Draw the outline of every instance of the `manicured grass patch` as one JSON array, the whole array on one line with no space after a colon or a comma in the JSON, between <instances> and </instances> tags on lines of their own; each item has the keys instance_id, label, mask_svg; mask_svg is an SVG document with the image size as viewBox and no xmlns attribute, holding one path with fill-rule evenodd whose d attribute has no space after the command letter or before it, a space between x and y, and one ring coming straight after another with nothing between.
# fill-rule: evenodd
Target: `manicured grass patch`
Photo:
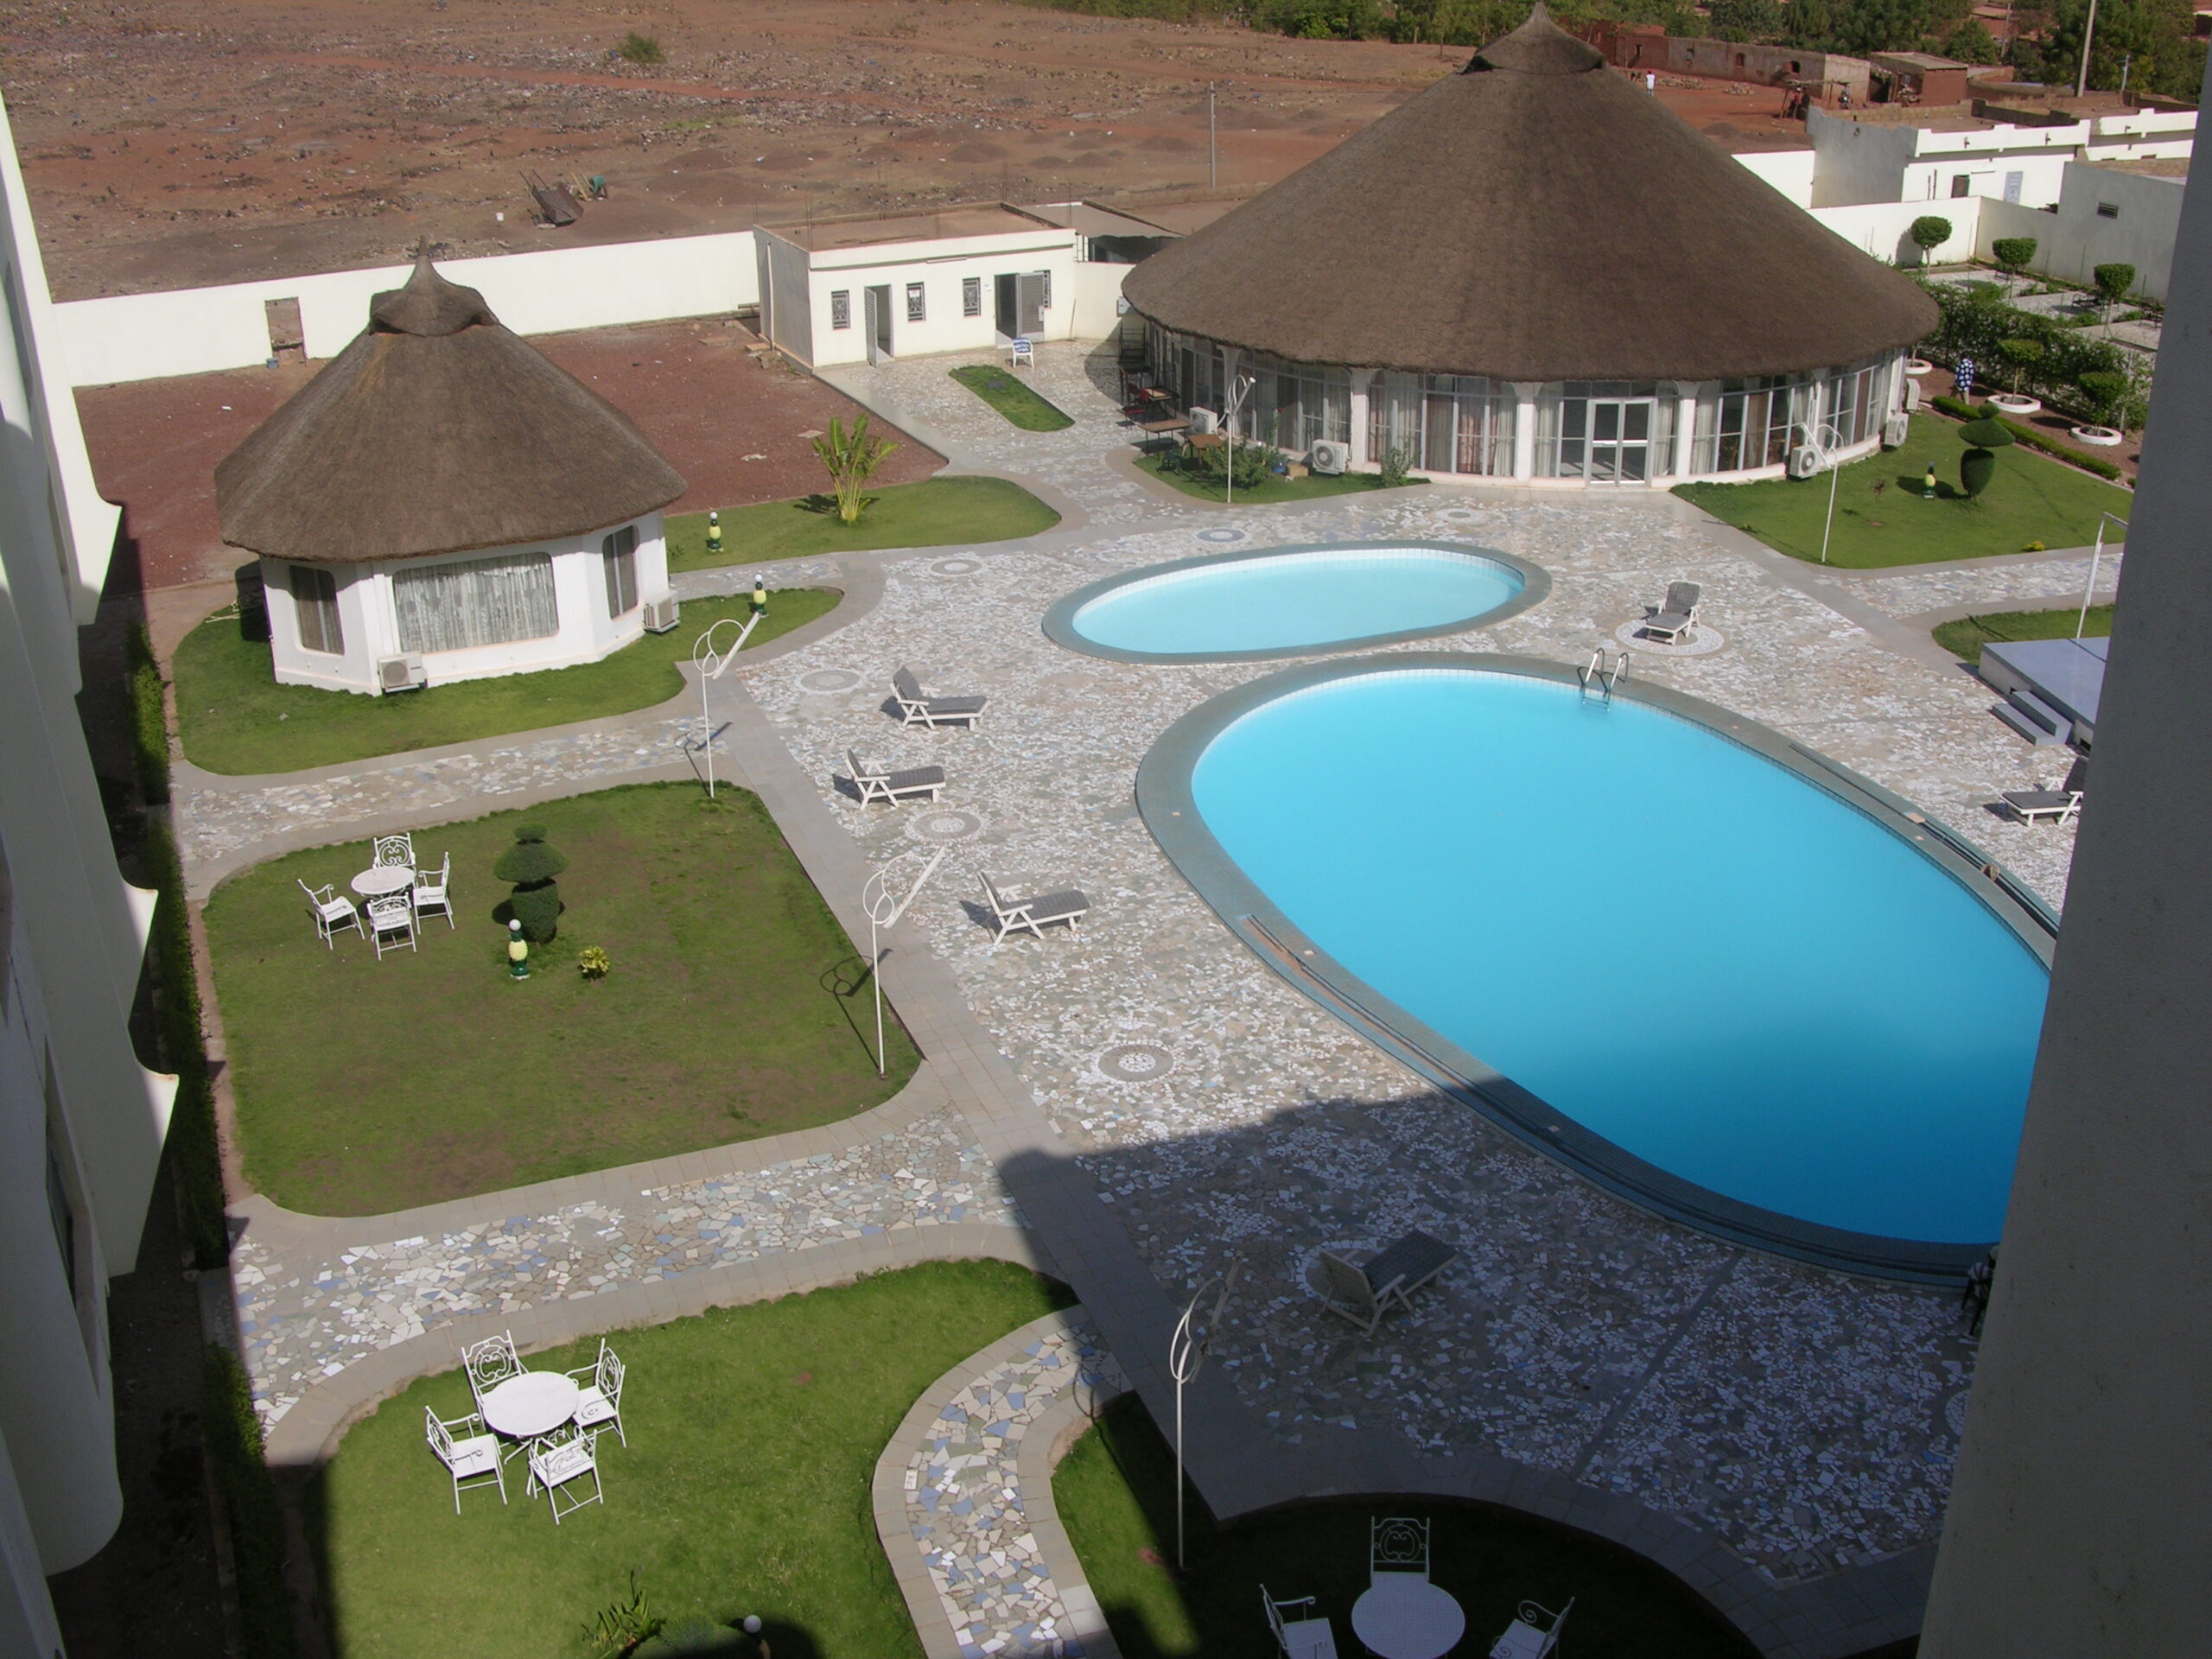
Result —
<instances>
[{"instance_id":1,"label":"manicured grass patch","mask_svg":"<svg viewBox=\"0 0 2212 1659\"><path fill-rule=\"evenodd\" d=\"M472 1410L466 1379L456 1371L417 1382L349 1431L312 1493L322 1579L341 1659L417 1659L425 1655L550 1659L590 1652L580 1633L599 1611L626 1594L632 1569L652 1605L677 1628L722 1624L757 1613L776 1655L791 1659L906 1659L922 1651L874 1529L869 1490L874 1463L920 1393L963 1357L1067 1301L1058 1287L1003 1262L937 1263L870 1277L852 1285L614 1334L607 1339L628 1367L622 1406L628 1446L607 1432L598 1445L605 1499L554 1526L544 1498L524 1499L523 1465L507 1465L508 1504L490 1491L465 1491L456 1519L449 1480L424 1443L424 1407L449 1420ZM596 1339L526 1359L534 1370L582 1367L596 1356ZM753 1657L752 1643L707 1649Z\"/></svg>"},{"instance_id":2,"label":"manicured grass patch","mask_svg":"<svg viewBox=\"0 0 2212 1659\"><path fill-rule=\"evenodd\" d=\"M1334 475L1311 474L1299 480L1271 475L1256 486L1238 485L1234 493L1235 504L1258 505L1386 488L1379 474L1348 473ZM1180 470L1174 451L1140 457L1140 468L1185 493L1217 503L1227 499L1221 480L1193 476ZM1427 480L1408 480L1408 484L1426 484Z\"/></svg>"},{"instance_id":3,"label":"manicured grass patch","mask_svg":"<svg viewBox=\"0 0 2212 1659\"><path fill-rule=\"evenodd\" d=\"M866 969L754 795L724 785L716 801L690 782L621 788L414 833L417 863L435 867L451 850L457 931L429 918L416 951L378 957L350 931L327 950L316 937L296 880L340 888L371 861L365 841L293 854L247 871L217 889L204 914L228 1046L246 1174L255 1186L294 1210L328 1215L372 1214L835 1122L882 1101L903 1085L917 1058L895 1021L887 1021L890 1076L875 1076ZM540 821L571 863L558 884L565 908L556 940L534 949L531 979L510 981L505 957L507 887L488 873L524 821ZM581 977L576 954L588 944L607 951L613 970L597 982Z\"/></svg>"},{"instance_id":4,"label":"manicured grass patch","mask_svg":"<svg viewBox=\"0 0 2212 1659\"><path fill-rule=\"evenodd\" d=\"M676 631L647 635L596 663L444 685L381 696L276 683L268 642L246 639L235 617L226 612L200 624L181 643L172 665L183 751L188 760L213 772L246 775L294 771L618 715L665 702L683 689L676 663L687 659L699 632L718 618L748 614L748 597L686 601ZM772 592L767 614L747 641L751 650L830 611L842 596L829 590L797 589Z\"/></svg>"},{"instance_id":5,"label":"manicured grass patch","mask_svg":"<svg viewBox=\"0 0 2212 1659\"><path fill-rule=\"evenodd\" d=\"M950 371L950 377L982 398L1016 427L1031 431L1056 431L1073 426L1073 419L1041 396L1011 371L989 365L973 365Z\"/></svg>"},{"instance_id":6,"label":"manicured grass patch","mask_svg":"<svg viewBox=\"0 0 2212 1659\"><path fill-rule=\"evenodd\" d=\"M1358 1651L1350 1610L1368 1583L1369 1520L1376 1514L1427 1516L1432 1519L1431 1579L1457 1599L1468 1620L1459 1652L1485 1653L1527 1599L1556 1610L1575 1599L1561 1647L1583 1659L1746 1659L1757 1650L1706 1603L1659 1567L1591 1536L1502 1510L1411 1498L1317 1503L1218 1528L1193 1492L1188 1502L1188 1573L1176 1578L1173 1459L1168 1446L1135 1395L1122 1395L1073 1449L1053 1478L1056 1506L1125 1659L1273 1658L1278 1654L1261 1611L1260 1586L1279 1598L1318 1597L1311 1615L1332 1619L1340 1654Z\"/></svg>"},{"instance_id":7,"label":"manicured grass patch","mask_svg":"<svg viewBox=\"0 0 2212 1659\"><path fill-rule=\"evenodd\" d=\"M2072 638L2082 616L2078 606L2062 608L1978 615L1942 624L1931 631L1938 645L1970 664L1978 664L1983 645L1999 642ZM2082 632L2085 637L2108 637L2111 631L2113 606L2091 607Z\"/></svg>"},{"instance_id":8,"label":"manicured grass patch","mask_svg":"<svg viewBox=\"0 0 2212 1659\"><path fill-rule=\"evenodd\" d=\"M843 525L820 495L733 509L721 513L725 550L715 556L706 547L707 514L671 517L665 522L670 569L673 570L747 564L849 551L991 542L1033 536L1057 526L1061 516L1019 486L1002 479L957 475L881 487L856 524Z\"/></svg>"},{"instance_id":9,"label":"manicured grass patch","mask_svg":"<svg viewBox=\"0 0 2212 1659\"><path fill-rule=\"evenodd\" d=\"M1829 563L1844 568L1867 569L2017 553L2036 542L2054 548L2091 543L2102 511L2126 516L2133 505L2130 493L2015 446L1996 451L1996 474L1980 499L1969 500L1958 488L1959 461L1966 450L1955 424L1931 417L1915 416L1906 445L1847 466L1837 480ZM1743 484L1685 483L1673 492L1789 556L1818 561L1831 488L1826 474L1805 480L1774 480ZM1923 499L1924 473L1932 461L1939 480L1936 499Z\"/></svg>"}]
</instances>

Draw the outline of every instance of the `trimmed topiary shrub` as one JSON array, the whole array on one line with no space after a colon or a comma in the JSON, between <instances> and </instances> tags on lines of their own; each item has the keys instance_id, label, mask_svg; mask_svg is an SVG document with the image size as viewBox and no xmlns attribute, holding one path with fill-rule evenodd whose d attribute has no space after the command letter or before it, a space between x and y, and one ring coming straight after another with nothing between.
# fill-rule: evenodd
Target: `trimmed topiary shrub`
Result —
<instances>
[{"instance_id":1,"label":"trimmed topiary shrub","mask_svg":"<svg viewBox=\"0 0 2212 1659\"><path fill-rule=\"evenodd\" d=\"M1986 417L1968 423L1960 429L1960 438L1970 446L1961 457L1960 475L1962 491L1971 499L1985 492L1996 469L1994 450L2014 442L2011 431L1999 420Z\"/></svg>"},{"instance_id":2,"label":"trimmed topiary shrub","mask_svg":"<svg viewBox=\"0 0 2212 1659\"><path fill-rule=\"evenodd\" d=\"M2000 270L2014 276L2021 274L2033 259L2038 245L2037 238L2004 238L1994 240L1991 245L1993 255Z\"/></svg>"},{"instance_id":3,"label":"trimmed topiary shrub","mask_svg":"<svg viewBox=\"0 0 2212 1659\"><path fill-rule=\"evenodd\" d=\"M2118 424L2121 410L2133 388L2128 376L2119 371L2092 371L2080 374L2077 383L2085 405L2095 419L2103 423Z\"/></svg>"},{"instance_id":4,"label":"trimmed topiary shrub","mask_svg":"<svg viewBox=\"0 0 2212 1659\"><path fill-rule=\"evenodd\" d=\"M2041 340L2022 338L2008 338L1999 341L1999 353L2013 371L2013 391L2019 393L2023 374L2040 362L2045 354L2045 346Z\"/></svg>"},{"instance_id":5,"label":"trimmed topiary shrub","mask_svg":"<svg viewBox=\"0 0 2212 1659\"><path fill-rule=\"evenodd\" d=\"M2092 274L2097 290L2108 306L2123 300L2136 281L2137 270L2132 264L2114 263L2097 265L2093 270Z\"/></svg>"},{"instance_id":6,"label":"trimmed topiary shrub","mask_svg":"<svg viewBox=\"0 0 2212 1659\"><path fill-rule=\"evenodd\" d=\"M1933 250L1950 239L1954 231L1951 220L1938 215L1929 215L1916 219L1908 229L1908 238L1920 251L1923 264Z\"/></svg>"},{"instance_id":7,"label":"trimmed topiary shrub","mask_svg":"<svg viewBox=\"0 0 2212 1659\"><path fill-rule=\"evenodd\" d=\"M521 922L524 936L534 944L550 943L556 936L562 904L556 878L568 868L569 861L546 840L547 827L532 822L516 828L515 842L494 862L493 877L514 884L508 903L514 918Z\"/></svg>"}]
</instances>

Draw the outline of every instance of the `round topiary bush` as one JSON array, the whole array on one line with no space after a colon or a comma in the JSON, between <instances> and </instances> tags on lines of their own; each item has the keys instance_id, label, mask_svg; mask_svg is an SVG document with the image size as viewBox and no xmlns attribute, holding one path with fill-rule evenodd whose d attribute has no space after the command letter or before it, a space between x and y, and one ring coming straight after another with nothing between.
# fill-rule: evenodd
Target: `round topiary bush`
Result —
<instances>
[{"instance_id":1,"label":"round topiary bush","mask_svg":"<svg viewBox=\"0 0 2212 1659\"><path fill-rule=\"evenodd\" d=\"M495 862L493 874L496 879L513 884L508 904L514 918L521 922L525 937L537 944L549 942L556 937L562 904L556 878L568 868L569 861L546 840L547 828L543 823L531 823L516 827L515 842Z\"/></svg>"},{"instance_id":2,"label":"round topiary bush","mask_svg":"<svg viewBox=\"0 0 2212 1659\"><path fill-rule=\"evenodd\" d=\"M1999 238L1991 244L1993 255L2000 270L2013 276L2021 274L2034 257L2038 245L2036 238Z\"/></svg>"},{"instance_id":3,"label":"round topiary bush","mask_svg":"<svg viewBox=\"0 0 2212 1659\"><path fill-rule=\"evenodd\" d=\"M2128 377L2121 372L2111 371L2088 371L2079 375L2077 384L2090 413L2099 420L2117 424L2113 418L2132 389Z\"/></svg>"},{"instance_id":4,"label":"round topiary bush","mask_svg":"<svg viewBox=\"0 0 2212 1659\"><path fill-rule=\"evenodd\" d=\"M1969 499L1980 497L1993 478L1996 457L1993 450L2013 443L2013 436L1999 421L1986 416L1961 426L1960 436L1969 447L1961 457L1960 473L1961 489Z\"/></svg>"}]
</instances>

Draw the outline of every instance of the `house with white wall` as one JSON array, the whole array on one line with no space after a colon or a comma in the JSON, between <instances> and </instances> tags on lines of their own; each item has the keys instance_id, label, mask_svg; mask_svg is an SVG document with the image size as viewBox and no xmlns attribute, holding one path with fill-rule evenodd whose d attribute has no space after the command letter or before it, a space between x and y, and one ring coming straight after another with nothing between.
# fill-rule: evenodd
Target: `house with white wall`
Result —
<instances>
[{"instance_id":1,"label":"house with white wall","mask_svg":"<svg viewBox=\"0 0 2212 1659\"><path fill-rule=\"evenodd\" d=\"M2196 111L2126 110L2054 125L1990 124L1962 128L1878 124L1833 115L1816 108L1808 111L1806 130L1814 158L1801 206L1817 208L1891 202L1947 200L1980 195L2037 209L2056 205L2068 162L2188 159L2193 148ZM1802 163L1755 166L1771 182L1800 182Z\"/></svg>"}]
</instances>

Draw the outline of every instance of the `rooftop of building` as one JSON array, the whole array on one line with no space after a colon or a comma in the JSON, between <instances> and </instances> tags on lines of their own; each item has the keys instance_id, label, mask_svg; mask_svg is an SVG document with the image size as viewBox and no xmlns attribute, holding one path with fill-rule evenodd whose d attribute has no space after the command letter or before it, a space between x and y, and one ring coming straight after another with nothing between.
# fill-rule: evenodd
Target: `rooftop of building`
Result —
<instances>
[{"instance_id":1,"label":"rooftop of building","mask_svg":"<svg viewBox=\"0 0 2212 1659\"><path fill-rule=\"evenodd\" d=\"M810 224L771 226L772 233L812 252L931 240L1029 233L1060 227L1033 213L1000 202L966 205L917 213L817 220Z\"/></svg>"}]
</instances>

